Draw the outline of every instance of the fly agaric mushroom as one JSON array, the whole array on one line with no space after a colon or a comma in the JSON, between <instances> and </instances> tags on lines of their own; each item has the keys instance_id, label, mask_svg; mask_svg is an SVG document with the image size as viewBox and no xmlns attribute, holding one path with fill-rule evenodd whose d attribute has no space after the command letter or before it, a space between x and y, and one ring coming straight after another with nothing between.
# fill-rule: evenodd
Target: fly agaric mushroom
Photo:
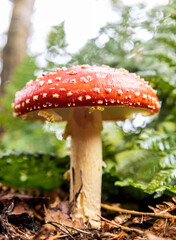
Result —
<instances>
[{"instance_id":1,"label":"fly agaric mushroom","mask_svg":"<svg viewBox=\"0 0 176 240\"><path fill-rule=\"evenodd\" d=\"M98 215L100 215L101 199L102 158L102 145L101 140L102 120L120 120L131 119L135 113L141 113L145 116L154 114L158 112L160 106L156 93L146 81L135 74L131 73L124 69L114 69L107 66L95 66L84 65L67 68L56 69L52 72L44 74L33 81L29 81L21 91L17 92L13 107L15 116L31 120L46 120L51 122L63 120L67 121L67 125L65 130L64 137L71 135L71 150L70 183L70 201L75 201L74 215L81 218L85 221L89 220L93 227L100 227L99 222L93 220L98 220Z\"/></svg>"}]
</instances>

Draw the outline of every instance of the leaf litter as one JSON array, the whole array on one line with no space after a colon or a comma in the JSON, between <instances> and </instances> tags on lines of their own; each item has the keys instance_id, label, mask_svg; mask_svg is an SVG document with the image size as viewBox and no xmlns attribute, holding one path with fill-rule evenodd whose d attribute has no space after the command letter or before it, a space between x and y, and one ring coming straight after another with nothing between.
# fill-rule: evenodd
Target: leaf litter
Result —
<instances>
[{"instance_id":1,"label":"leaf litter","mask_svg":"<svg viewBox=\"0 0 176 240\"><path fill-rule=\"evenodd\" d=\"M72 239L82 239L86 240L93 239L98 240L103 239L112 240L116 239L123 240L131 239L142 240L172 240L176 239L176 215L174 215L176 207L176 197L172 197L172 201L164 202L155 206L149 206L149 212L142 212L131 210L121 208L119 204L102 204L103 216L100 216L101 228L99 229L92 229L89 222L85 223L80 219L74 217L70 211L70 205L68 201L68 194L59 189L57 189L51 192L42 192L31 190L19 190L0 185L0 240L16 239L25 240L29 239L40 240L45 239L52 240L63 239L61 240Z\"/></svg>"}]
</instances>

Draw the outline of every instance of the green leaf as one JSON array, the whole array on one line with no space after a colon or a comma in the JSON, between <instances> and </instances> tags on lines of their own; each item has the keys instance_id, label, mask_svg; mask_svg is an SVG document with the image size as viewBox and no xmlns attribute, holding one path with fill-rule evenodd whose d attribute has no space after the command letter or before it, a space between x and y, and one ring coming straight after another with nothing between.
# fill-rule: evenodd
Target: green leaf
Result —
<instances>
[{"instance_id":1,"label":"green leaf","mask_svg":"<svg viewBox=\"0 0 176 240\"><path fill-rule=\"evenodd\" d=\"M121 158L119 164L116 168L116 173L113 169L113 175L119 176L120 180L115 182L115 186L132 186L141 189L145 192L151 194L155 194L155 196L159 196L163 194L163 193L167 191L171 193L176 193L174 186L176 183L175 179L176 175L176 148L173 148L161 153L160 151L134 150L129 151L124 153L117 157Z\"/></svg>"},{"instance_id":2,"label":"green leaf","mask_svg":"<svg viewBox=\"0 0 176 240\"><path fill-rule=\"evenodd\" d=\"M35 189L35 188L43 190L51 190L59 187L63 183L64 179L63 175L69 167L69 157L67 156L63 158L57 156L53 154L40 154L42 153L31 154L33 153L14 151L16 152L8 151L7 152L0 154L0 181L4 184L17 188L31 188Z\"/></svg>"}]
</instances>

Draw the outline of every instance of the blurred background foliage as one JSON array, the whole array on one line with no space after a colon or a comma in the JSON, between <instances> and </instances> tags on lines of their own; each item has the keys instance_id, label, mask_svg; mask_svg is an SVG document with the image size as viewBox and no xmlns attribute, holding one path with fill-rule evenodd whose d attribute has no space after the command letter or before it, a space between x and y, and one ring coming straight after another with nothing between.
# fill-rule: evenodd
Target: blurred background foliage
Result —
<instances>
[{"instance_id":1,"label":"blurred background foliage","mask_svg":"<svg viewBox=\"0 0 176 240\"><path fill-rule=\"evenodd\" d=\"M6 93L1 100L3 109L0 113L0 122L5 130L0 143L0 168L4 170L0 174L0 181L11 186L36 188L49 190L59 186L64 182L63 173L69 166L69 141L61 140L61 134L64 127L63 123L45 124L24 121L12 117L11 101L13 102L15 92L21 89L27 81L34 78L41 72L49 71L55 67L68 66L79 64L99 65L104 64L118 68L123 67L144 77L156 90L162 106L159 114L153 117L143 117L137 116L134 120L114 123L104 123L104 129L102 133L103 147L103 155L106 165L103 176L103 187L104 199L118 192L121 187L132 187L133 191L139 189L156 197L165 194L171 195L176 193L176 94L176 1L171 1L166 5L157 7L146 13L144 5L126 6L120 1L113 0L112 4L115 10L120 17L118 22L108 24L101 28L97 37L88 41L86 45L76 54L72 54L67 51L67 44L63 23L52 28L47 41L47 49L45 54L34 56L27 56L23 62L15 72L10 83L6 87ZM45 58L45 64L41 64L40 58ZM46 180L41 183L41 178Z\"/></svg>"}]
</instances>

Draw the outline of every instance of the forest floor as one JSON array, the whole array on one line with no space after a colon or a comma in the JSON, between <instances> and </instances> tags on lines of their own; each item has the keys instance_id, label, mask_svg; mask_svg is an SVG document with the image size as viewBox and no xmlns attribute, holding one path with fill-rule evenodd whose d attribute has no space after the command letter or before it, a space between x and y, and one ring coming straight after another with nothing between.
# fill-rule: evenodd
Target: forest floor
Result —
<instances>
[{"instance_id":1,"label":"forest floor","mask_svg":"<svg viewBox=\"0 0 176 240\"><path fill-rule=\"evenodd\" d=\"M26 190L19 190L0 185L0 240L17 239L25 240L30 239L38 240L45 239L51 240L80 239L95 239L99 240L102 239L115 240L113 239L126 240L134 239L141 240L167 240L176 239L176 215L174 215L174 211L176 208L176 197L173 197L171 201L164 202L155 206L149 206L149 212L142 212L131 210L127 210L120 207L118 203L112 204L102 204L102 217L100 217L101 229L93 229L89 224L85 224L79 219L77 219L68 214L69 207L68 198L68 193L65 193L63 190L59 189L49 193L42 193L38 191Z\"/></svg>"}]
</instances>

